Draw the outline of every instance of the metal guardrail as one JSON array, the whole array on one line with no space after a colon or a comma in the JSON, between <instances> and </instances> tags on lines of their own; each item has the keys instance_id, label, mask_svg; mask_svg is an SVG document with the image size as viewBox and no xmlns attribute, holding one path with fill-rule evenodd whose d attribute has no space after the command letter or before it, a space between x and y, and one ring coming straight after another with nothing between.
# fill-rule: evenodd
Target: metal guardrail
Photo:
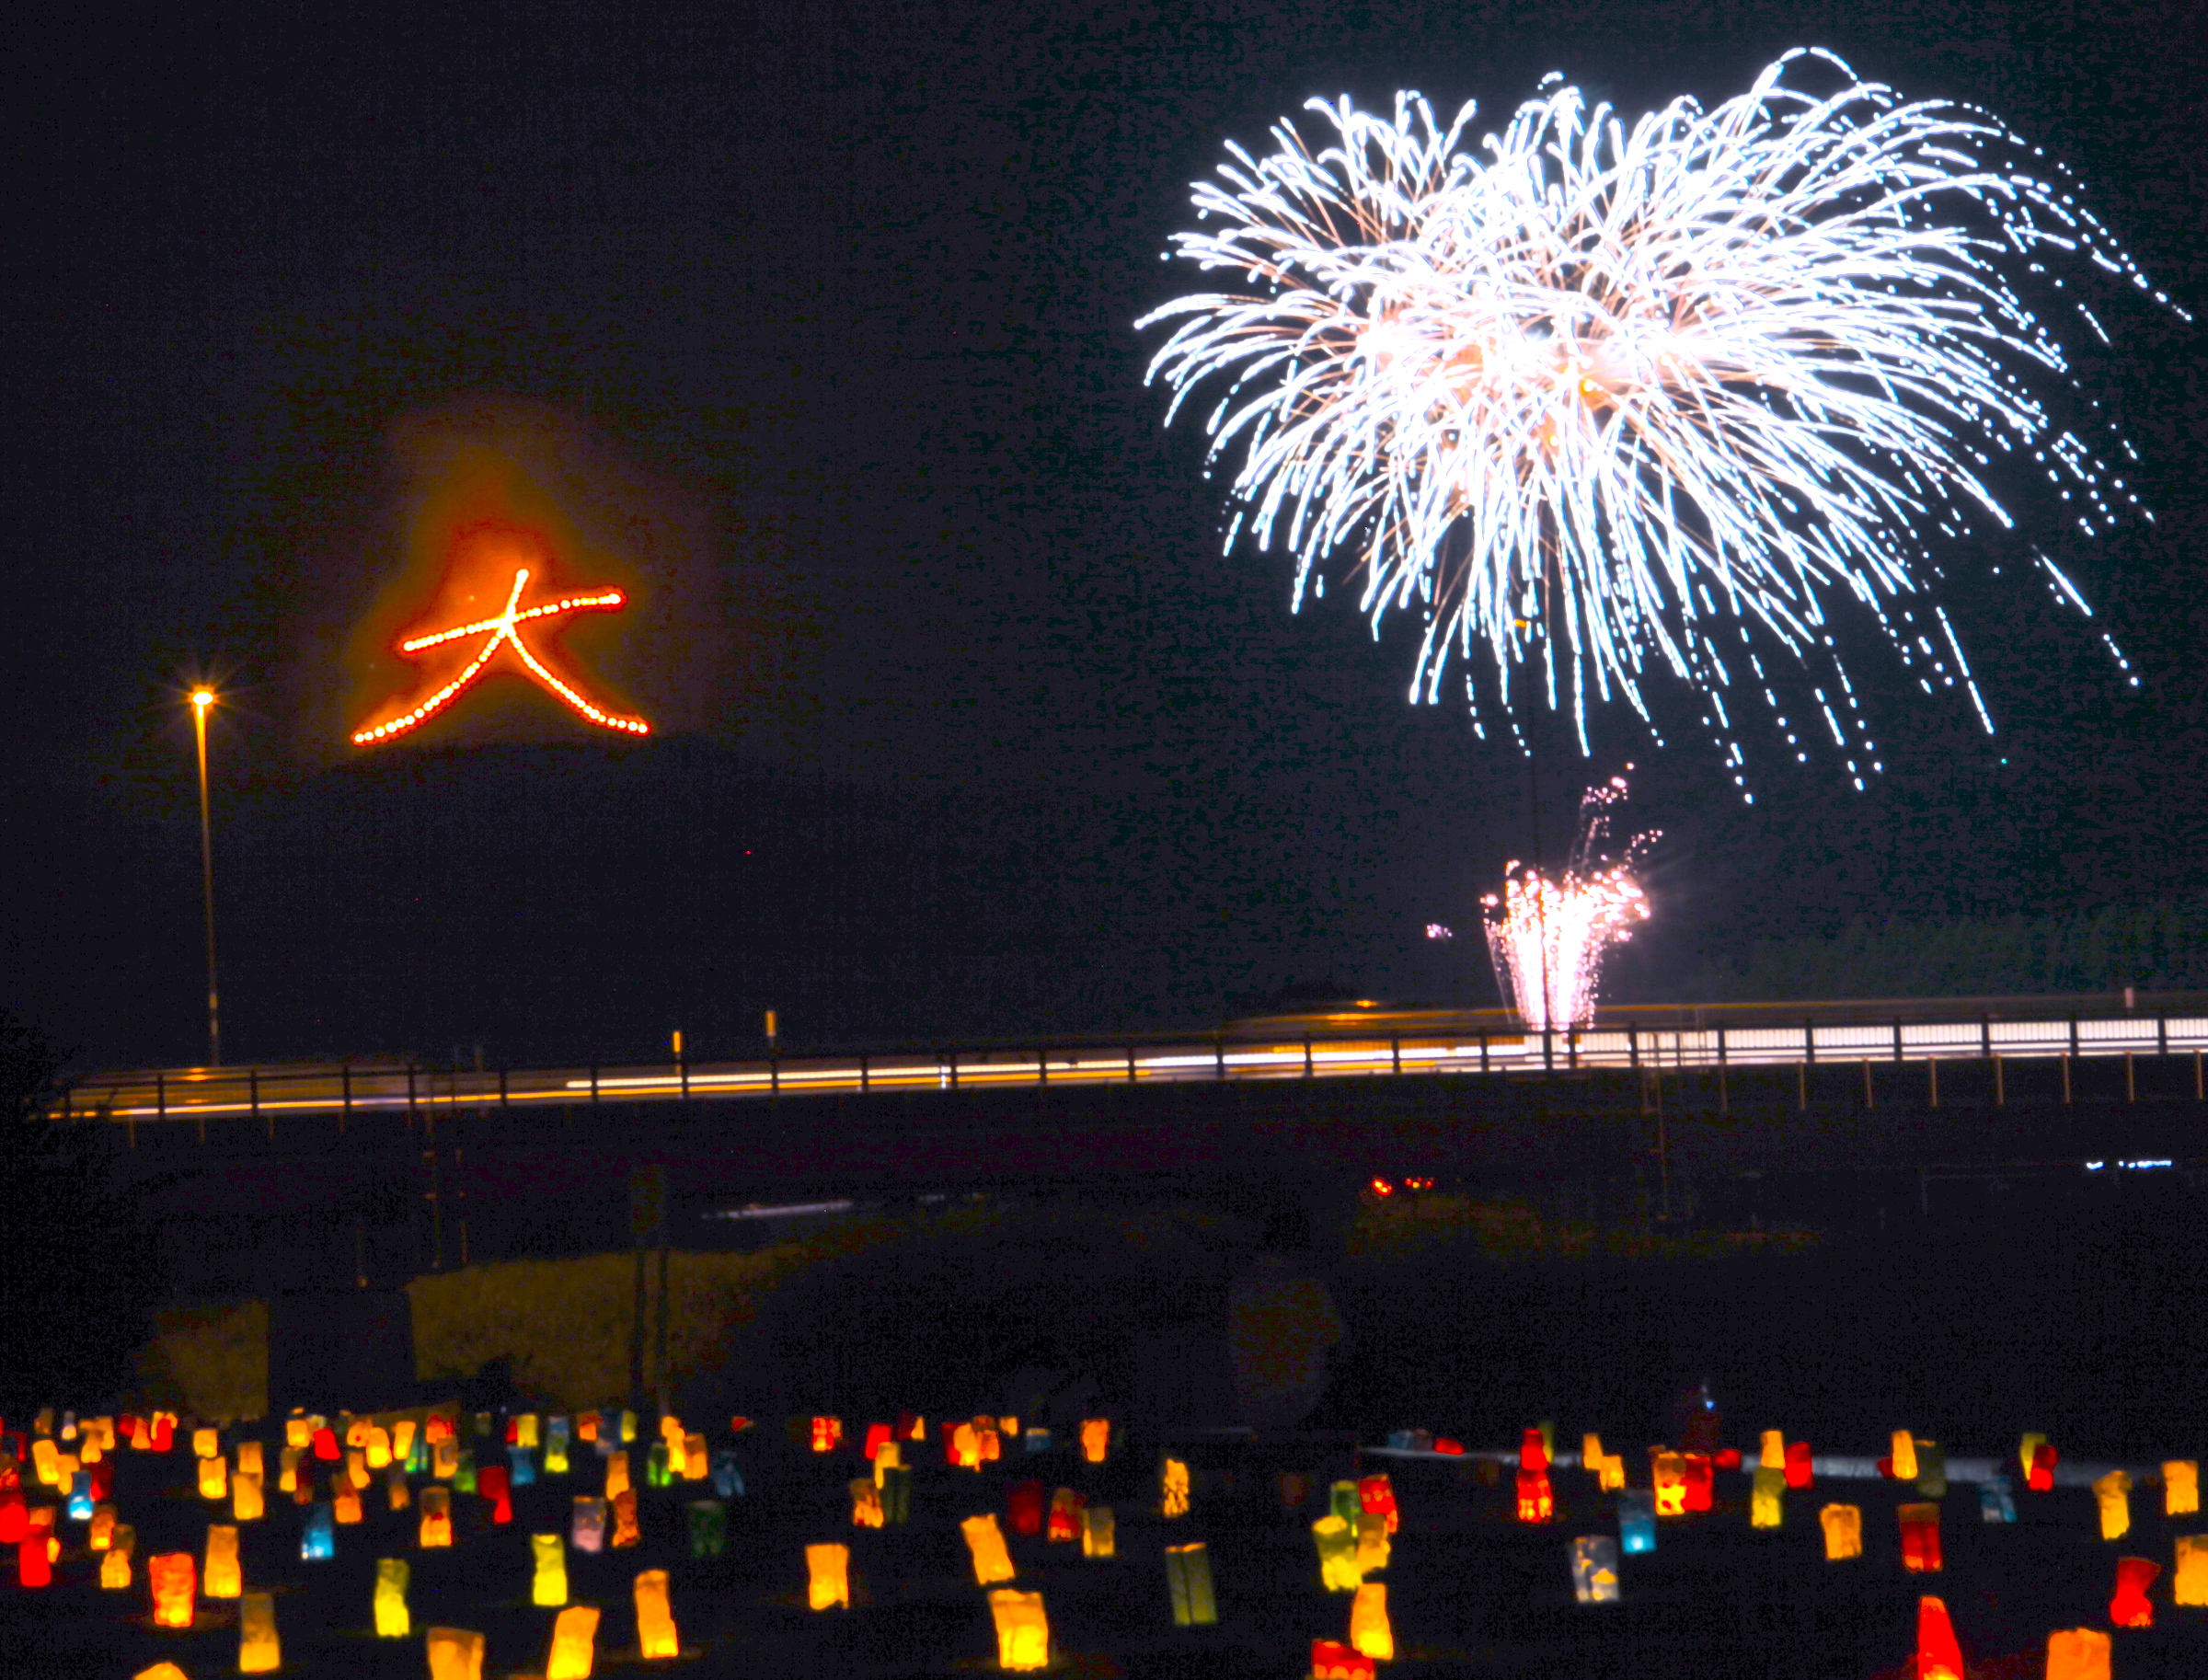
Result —
<instances>
[{"instance_id":1,"label":"metal guardrail","mask_svg":"<svg viewBox=\"0 0 2208 1680\"><path fill-rule=\"evenodd\" d=\"M1722 1070L1840 1065L1931 1063L1935 1103L1939 1062L1991 1064L1999 1098L2004 1063L2060 1060L2067 1098L2071 1064L2095 1058L2191 1056L2194 1098L2202 1098L2202 1053L2208 1051L2208 1013L2029 1019L1963 1018L1647 1028L1627 1024L1546 1032L1480 1030L1307 1032L1296 1040L1176 1034L1063 1049L1028 1044L778 1056L738 1062L472 1072L373 1063L139 1072L94 1076L76 1082L65 1097L61 1117L138 1125L249 1115L273 1127L278 1116L350 1116L642 1101L723 1101L937 1090L1033 1088L1440 1075L1527 1076L1600 1069Z\"/></svg>"}]
</instances>

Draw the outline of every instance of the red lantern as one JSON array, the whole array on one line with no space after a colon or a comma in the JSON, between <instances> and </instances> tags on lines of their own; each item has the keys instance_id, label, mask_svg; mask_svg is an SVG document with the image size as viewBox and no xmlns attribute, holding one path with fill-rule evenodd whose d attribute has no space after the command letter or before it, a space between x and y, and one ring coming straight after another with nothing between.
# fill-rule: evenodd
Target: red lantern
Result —
<instances>
[{"instance_id":1,"label":"red lantern","mask_svg":"<svg viewBox=\"0 0 2208 1680\"><path fill-rule=\"evenodd\" d=\"M477 1473L477 1490L479 1497L491 1503L490 1520L493 1525L508 1525L512 1519L511 1472L507 1467L492 1466L479 1468Z\"/></svg>"},{"instance_id":2,"label":"red lantern","mask_svg":"<svg viewBox=\"0 0 2208 1680\"><path fill-rule=\"evenodd\" d=\"M1784 1470L1787 1488L1790 1490L1801 1490L1811 1489L1813 1479L1813 1465L1811 1450L1809 1443L1798 1441L1786 1444Z\"/></svg>"},{"instance_id":3,"label":"red lantern","mask_svg":"<svg viewBox=\"0 0 2208 1680\"><path fill-rule=\"evenodd\" d=\"M1538 1427L1524 1429L1520 1452L1520 1467L1522 1471L1546 1471L1549 1467L1549 1460L1543 1433Z\"/></svg>"},{"instance_id":4,"label":"red lantern","mask_svg":"<svg viewBox=\"0 0 2208 1680\"><path fill-rule=\"evenodd\" d=\"M841 1443L844 1432L841 1418L818 1414L811 1419L811 1449L817 1454L826 1454L834 1451Z\"/></svg>"},{"instance_id":5,"label":"red lantern","mask_svg":"<svg viewBox=\"0 0 2208 1680\"><path fill-rule=\"evenodd\" d=\"M1314 1639L1311 1649L1311 1680L1376 1680L1375 1660L1341 1642Z\"/></svg>"},{"instance_id":6,"label":"red lantern","mask_svg":"<svg viewBox=\"0 0 2208 1680\"><path fill-rule=\"evenodd\" d=\"M1433 1450L1438 1454L1448 1456L1463 1456L1465 1451L1462 1444L1452 1438L1444 1436L1435 1437Z\"/></svg>"},{"instance_id":7,"label":"red lantern","mask_svg":"<svg viewBox=\"0 0 2208 1680\"><path fill-rule=\"evenodd\" d=\"M1708 1513L1712 1507L1714 1477L1711 1458L1705 1454L1684 1454L1683 1509L1688 1513Z\"/></svg>"},{"instance_id":8,"label":"red lantern","mask_svg":"<svg viewBox=\"0 0 2208 1680\"><path fill-rule=\"evenodd\" d=\"M155 1413L151 1429L151 1450L159 1453L170 1451L173 1444L174 1421L167 1414Z\"/></svg>"},{"instance_id":9,"label":"red lantern","mask_svg":"<svg viewBox=\"0 0 2208 1680\"><path fill-rule=\"evenodd\" d=\"M1044 1484L1040 1480L1024 1480L1012 1484L1008 1495L1008 1513L1012 1532L1020 1536L1033 1536L1042 1534L1044 1509Z\"/></svg>"},{"instance_id":10,"label":"red lantern","mask_svg":"<svg viewBox=\"0 0 2208 1680\"><path fill-rule=\"evenodd\" d=\"M1087 1502L1085 1496L1073 1490L1062 1488L1053 1492L1049 1509L1047 1536L1052 1542L1070 1542L1082 1537Z\"/></svg>"},{"instance_id":11,"label":"red lantern","mask_svg":"<svg viewBox=\"0 0 2208 1680\"><path fill-rule=\"evenodd\" d=\"M2028 1474L2028 1488L2034 1491L2050 1491L2053 1485L2053 1472L2060 1456L2053 1444L2042 1442L2035 1447L2030 1468Z\"/></svg>"},{"instance_id":12,"label":"red lantern","mask_svg":"<svg viewBox=\"0 0 2208 1680\"><path fill-rule=\"evenodd\" d=\"M911 1412L900 1412L894 1430L894 1438L901 1442L924 1440L925 1424L921 1415Z\"/></svg>"},{"instance_id":13,"label":"red lantern","mask_svg":"<svg viewBox=\"0 0 2208 1680\"><path fill-rule=\"evenodd\" d=\"M0 1544L19 1544L28 1531L29 1522L26 1502L20 1489L11 1489L0 1493Z\"/></svg>"},{"instance_id":14,"label":"red lantern","mask_svg":"<svg viewBox=\"0 0 2208 1680\"><path fill-rule=\"evenodd\" d=\"M1916 1680L1964 1680L1965 1671L1958 1642L1942 1599L1927 1596L1920 1599L1915 1670Z\"/></svg>"},{"instance_id":15,"label":"red lantern","mask_svg":"<svg viewBox=\"0 0 2208 1680\"><path fill-rule=\"evenodd\" d=\"M52 1560L49 1542L52 1537L53 1510L43 1507L30 1513L24 1535L18 1544L18 1585L25 1588L43 1588L52 1582Z\"/></svg>"},{"instance_id":16,"label":"red lantern","mask_svg":"<svg viewBox=\"0 0 2208 1680\"><path fill-rule=\"evenodd\" d=\"M1358 1483L1360 1507L1362 1511L1386 1516L1387 1534L1394 1535L1399 1528L1399 1514L1390 1479L1385 1474L1362 1478Z\"/></svg>"},{"instance_id":17,"label":"red lantern","mask_svg":"<svg viewBox=\"0 0 2208 1680\"><path fill-rule=\"evenodd\" d=\"M1932 1503L1912 1503L1898 1507L1903 1562L1908 1572L1939 1572L1943 1568L1939 1532L1939 1506Z\"/></svg>"},{"instance_id":18,"label":"red lantern","mask_svg":"<svg viewBox=\"0 0 2208 1680\"><path fill-rule=\"evenodd\" d=\"M314 1456L318 1461L336 1462L340 1458L340 1450L335 1432L326 1425L315 1430L312 1438L312 1448Z\"/></svg>"},{"instance_id":19,"label":"red lantern","mask_svg":"<svg viewBox=\"0 0 2208 1680\"><path fill-rule=\"evenodd\" d=\"M875 1422L868 1425L864 1444L864 1456L870 1462L876 1458L880 1447L891 1440L891 1426L885 1422Z\"/></svg>"},{"instance_id":20,"label":"red lantern","mask_svg":"<svg viewBox=\"0 0 2208 1680\"><path fill-rule=\"evenodd\" d=\"M1729 1471L1736 1471L1742 1467L1742 1456L1739 1449L1728 1448L1716 1453L1713 1462L1716 1468Z\"/></svg>"},{"instance_id":21,"label":"red lantern","mask_svg":"<svg viewBox=\"0 0 2208 1680\"><path fill-rule=\"evenodd\" d=\"M1516 1475L1516 1511L1518 1522L1529 1524L1546 1524L1553 1518L1553 1495L1550 1479L1546 1470L1521 1468Z\"/></svg>"},{"instance_id":22,"label":"red lantern","mask_svg":"<svg viewBox=\"0 0 2208 1680\"><path fill-rule=\"evenodd\" d=\"M2124 1557L2118 1559L2114 1593L2110 1605L2110 1619L2117 1628L2144 1628L2153 1626L2153 1609L2145 1594L2162 1571L2158 1562L2140 1557Z\"/></svg>"}]
</instances>

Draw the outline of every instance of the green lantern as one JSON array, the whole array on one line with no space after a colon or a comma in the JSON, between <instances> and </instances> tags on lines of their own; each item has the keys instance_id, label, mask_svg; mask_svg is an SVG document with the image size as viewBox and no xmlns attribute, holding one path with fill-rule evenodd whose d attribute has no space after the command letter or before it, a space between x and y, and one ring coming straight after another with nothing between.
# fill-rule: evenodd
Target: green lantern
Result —
<instances>
[{"instance_id":1,"label":"green lantern","mask_svg":"<svg viewBox=\"0 0 2208 1680\"><path fill-rule=\"evenodd\" d=\"M690 1502L686 1507L690 1554L695 1560L718 1557L724 1555L726 1545L726 1508L719 1500L700 1500Z\"/></svg>"},{"instance_id":2,"label":"green lantern","mask_svg":"<svg viewBox=\"0 0 2208 1680\"><path fill-rule=\"evenodd\" d=\"M1216 1625L1217 1617L1213 1579L1207 1547L1202 1542L1165 1548L1167 1573L1176 1627L1207 1627Z\"/></svg>"}]
</instances>

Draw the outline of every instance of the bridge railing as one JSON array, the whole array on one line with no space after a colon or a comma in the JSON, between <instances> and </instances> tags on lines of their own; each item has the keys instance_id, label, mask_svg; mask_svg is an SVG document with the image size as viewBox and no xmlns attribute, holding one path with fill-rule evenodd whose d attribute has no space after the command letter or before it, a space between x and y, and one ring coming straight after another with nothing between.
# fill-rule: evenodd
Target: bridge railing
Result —
<instances>
[{"instance_id":1,"label":"bridge railing","mask_svg":"<svg viewBox=\"0 0 2208 1680\"><path fill-rule=\"evenodd\" d=\"M78 1080L63 1098L63 1117L136 1125L249 1116L272 1128L285 1115L335 1120L341 1128L355 1115L565 1106L598 1102L761 1100L885 1092L1448 1075L1526 1077L1598 1069L1685 1070L1922 1062L2063 1060L2079 1059L2191 1055L2197 1098L2208 1040L2208 1013L2027 1019L1811 1020L1706 1027L1616 1023L1540 1033L1483 1027L1381 1032L1355 1028L1300 1033L1147 1035L1124 1041L943 1046L790 1055L704 1064L460 1071L386 1061L103 1074Z\"/></svg>"}]
</instances>

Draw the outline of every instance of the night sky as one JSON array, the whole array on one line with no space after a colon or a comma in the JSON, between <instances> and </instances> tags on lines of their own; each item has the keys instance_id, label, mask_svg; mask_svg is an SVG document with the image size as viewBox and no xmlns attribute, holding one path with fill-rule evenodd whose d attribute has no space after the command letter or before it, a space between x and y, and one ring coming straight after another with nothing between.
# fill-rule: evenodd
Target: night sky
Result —
<instances>
[{"instance_id":1,"label":"night sky","mask_svg":"<svg viewBox=\"0 0 2208 1680\"><path fill-rule=\"evenodd\" d=\"M211 6L15 32L5 456L10 737L1 803L0 995L97 1064L196 1061L203 1042L189 682L217 678L214 837L230 1058L384 1053L567 1061L656 1053L679 1026L700 1054L750 1052L770 1004L794 1042L1205 1023L1294 981L1394 998L1491 1000L1475 903L1542 823L1553 852L1579 788L1630 760L1657 919L1618 972L1620 991L1662 999L1744 941L1892 915L1984 915L2194 896L2208 840L2201 329L2134 305L2111 319L2113 351L2072 330L2082 383L2134 442L2156 524L2081 545L2054 524L1949 549L1946 593L2001 728L1989 741L1958 694L1926 700L1869 634L1857 644L1889 773L1858 795L1830 752L1801 767L1754 716L1742 732L1757 803L1742 805L1684 693L1663 694L1664 750L1620 708L1597 716L1591 764L1555 729L1535 730L1537 776L1450 708L1406 705L1410 626L1374 641L1340 592L1293 616L1283 558L1220 547L1223 513L1193 428L1165 432L1134 319L1186 284L1158 256L1221 148L1323 94L1383 106L1403 86L1499 121L1553 68L1633 114L1685 91L1720 100L1789 45L1823 44L1912 94L1982 102L2076 169L2092 206L2179 304L2208 314L2208 53L2187 7L2077 4L921 6L876 4L642 8L314 8L306 24ZM471 451L497 457L571 522L592 566L633 590L627 617L571 644L661 727L648 744L611 743L529 696L477 708L420 744L354 754L362 626L407 568L411 520L441 463ZM2130 690L2089 631L2011 565L2035 537L2072 570L2143 677Z\"/></svg>"}]
</instances>

